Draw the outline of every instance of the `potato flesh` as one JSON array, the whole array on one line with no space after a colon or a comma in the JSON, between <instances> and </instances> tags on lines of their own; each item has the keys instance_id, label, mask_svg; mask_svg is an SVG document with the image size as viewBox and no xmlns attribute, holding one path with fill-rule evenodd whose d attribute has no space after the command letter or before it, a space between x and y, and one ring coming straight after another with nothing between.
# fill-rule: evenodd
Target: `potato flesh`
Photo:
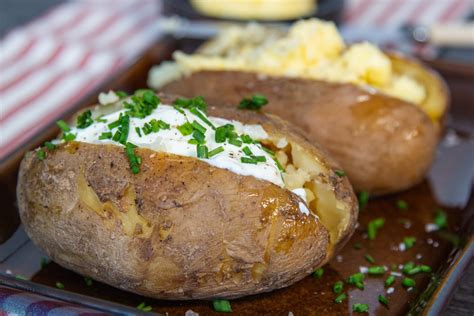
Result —
<instances>
[{"instance_id":1,"label":"potato flesh","mask_svg":"<svg viewBox=\"0 0 474 316\"><path fill-rule=\"evenodd\" d=\"M345 227L348 225L350 211L345 203L340 202L336 197L335 193L328 181L329 170L314 157L297 144L289 142L285 148L276 150L275 155L286 171L283 176L286 189L291 190L298 188L304 188L307 196L307 206L314 215L317 215L322 223L329 232L330 236L330 247L334 246L341 237ZM262 143L273 149L277 148L278 138L273 137L270 144Z\"/></svg>"}]
</instances>

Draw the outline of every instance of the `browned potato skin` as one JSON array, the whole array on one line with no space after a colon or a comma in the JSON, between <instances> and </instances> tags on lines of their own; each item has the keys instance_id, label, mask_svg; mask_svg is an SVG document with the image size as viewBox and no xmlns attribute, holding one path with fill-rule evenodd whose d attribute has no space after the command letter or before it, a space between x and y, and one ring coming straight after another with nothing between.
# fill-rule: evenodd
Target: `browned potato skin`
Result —
<instances>
[{"instance_id":1,"label":"browned potato skin","mask_svg":"<svg viewBox=\"0 0 474 316\"><path fill-rule=\"evenodd\" d=\"M21 163L17 192L20 214L29 237L56 262L65 267L117 287L147 296L164 299L208 299L216 297L231 298L268 291L287 286L302 278L327 261L334 253L328 249L328 232L314 216L303 216L298 207L300 200L296 195L269 182L214 167L195 158L178 156L140 148L135 151L142 159L141 171L136 176L131 173L123 148L112 145L99 145L71 142L47 153L46 159L39 161L34 153L29 153ZM268 132L288 133L289 140L297 141L319 156L328 167L334 165L318 149L307 142L283 121L232 109L212 108L209 114L227 118L235 118L248 123L261 123ZM334 176L334 168L327 179L340 200L351 205L351 220L336 248L340 248L353 232L357 217L357 203L347 178ZM84 196L90 197L91 193L98 197L100 207L95 210Z\"/></svg>"},{"instance_id":2,"label":"browned potato skin","mask_svg":"<svg viewBox=\"0 0 474 316\"><path fill-rule=\"evenodd\" d=\"M166 85L160 91L188 96L201 95L211 104L222 104L234 108L243 97L248 97L255 93L264 94L269 100L269 104L263 110L279 116L301 128L311 140L319 143L342 165L356 191L367 191L375 195L400 191L408 188L421 181L432 162L438 138L437 129L424 112L412 104L378 93L370 92L352 84L330 83L325 81L271 77L242 72L202 71Z\"/></svg>"}]
</instances>

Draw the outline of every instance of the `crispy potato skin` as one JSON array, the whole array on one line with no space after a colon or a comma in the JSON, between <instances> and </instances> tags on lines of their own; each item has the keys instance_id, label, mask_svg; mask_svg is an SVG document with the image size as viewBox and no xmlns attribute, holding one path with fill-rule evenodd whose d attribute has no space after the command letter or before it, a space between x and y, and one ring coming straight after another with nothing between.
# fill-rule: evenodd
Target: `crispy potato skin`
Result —
<instances>
[{"instance_id":1,"label":"crispy potato skin","mask_svg":"<svg viewBox=\"0 0 474 316\"><path fill-rule=\"evenodd\" d=\"M329 83L323 81L259 76L255 74L240 72L202 71L166 85L160 91L188 96L201 95L211 104L222 104L234 108L242 98L257 93L267 96L269 103L263 110L281 117L302 129L307 137L323 146L341 165L348 175L355 190L368 192L377 195L400 191L408 188L421 181L432 162L438 139L437 128L423 112L415 106L397 99L377 93L373 93L351 84Z\"/></svg>"},{"instance_id":2,"label":"crispy potato skin","mask_svg":"<svg viewBox=\"0 0 474 316\"><path fill-rule=\"evenodd\" d=\"M163 299L210 299L216 297L232 298L269 291L290 285L308 274L328 260L332 254L328 252L328 232L316 217L303 215L299 209L300 198L291 192L266 181L220 169L194 158L156 152L139 147L136 152L142 159L141 171L136 175L132 174L123 148L113 145L100 145L71 142L47 153L46 159L38 160L33 152L26 155L21 164L17 192L20 215L30 238L55 261L65 267L117 287L147 296ZM229 109L211 108L209 114L227 118L234 118L249 123L261 122L267 132L279 129L279 133L293 130L281 120ZM340 200L352 206L350 223L336 248L342 247L353 231L357 216L357 203L347 178L329 176L328 180ZM287 135L304 146L310 145L296 132ZM333 163L322 156L323 163L330 167ZM311 152L321 154L316 147L310 146Z\"/></svg>"}]
</instances>

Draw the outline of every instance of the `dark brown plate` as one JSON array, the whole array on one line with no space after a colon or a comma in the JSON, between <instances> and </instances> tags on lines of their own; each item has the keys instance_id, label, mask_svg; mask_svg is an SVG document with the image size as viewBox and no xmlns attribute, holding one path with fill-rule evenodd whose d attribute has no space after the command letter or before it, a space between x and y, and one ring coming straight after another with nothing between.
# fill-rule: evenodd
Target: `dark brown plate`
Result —
<instances>
[{"instance_id":1,"label":"dark brown plate","mask_svg":"<svg viewBox=\"0 0 474 316\"><path fill-rule=\"evenodd\" d=\"M474 202L471 183L468 178L468 201L460 208L447 208L439 199L443 194L434 195L434 191L448 187L455 190L458 183L449 183L447 177L440 177L445 171L459 172L452 166L453 161L444 157L455 154L454 166L461 168L456 159L469 158L472 148L474 131L470 128L474 119L474 111L470 102L474 99L474 91L469 87L474 77L474 71L433 63L441 71L451 88L453 101L448 128L451 138L455 137L457 143L445 143L440 146L439 159L428 180L403 193L371 200L360 213L359 226L352 239L339 255L325 267L323 276L319 279L310 276L292 286L270 293L231 301L234 314L243 315L288 315L289 311L295 315L350 314L354 303L369 303L371 314L384 315L416 314L421 312L440 313L454 286L471 260L474 247L473 228ZM66 292L54 296L87 303L87 296L130 306L136 306L144 301L156 312L183 315L189 309L204 315L218 314L213 311L211 302L203 301L180 302L155 300L128 293L97 282L87 287L82 277L53 263L49 263L31 278L37 292L48 293L45 285L53 287L58 282L64 283ZM359 271L360 267L370 267L370 263L364 258L367 253L373 257L376 265L384 265L398 273L400 265L410 261L431 266L433 273L420 273L413 276L417 286L408 291L401 284L403 277L396 277L393 294L388 294L384 282L390 272L378 277L366 277L364 291L345 284L344 290L349 298L339 305L334 302L333 284ZM0 227L0 242L8 240L19 224L15 203L16 174L19 162L24 152L53 137L58 131L52 124L33 140L0 164L2 204ZM165 39L150 48L136 63L99 90L104 91L110 89L131 91L145 86L147 73L150 67L169 57L175 49L191 49L196 46L193 41ZM438 232L426 233L425 224L432 223L436 211L441 207L448 215L449 228ZM379 231L376 239L371 241L366 238L366 227L369 221L378 217L385 218L385 225ZM58 113L58 117L66 117L79 108L91 105L96 102L97 91L78 104L68 113ZM416 237L416 245L405 251L399 251L398 247L406 235ZM377 297L382 294L389 300L389 309L380 304ZM405 201L409 207L405 211L396 206L399 200ZM79 301L74 293L85 294ZM9 282L3 277L0 282ZM7 268L0 262L1 269Z\"/></svg>"}]
</instances>

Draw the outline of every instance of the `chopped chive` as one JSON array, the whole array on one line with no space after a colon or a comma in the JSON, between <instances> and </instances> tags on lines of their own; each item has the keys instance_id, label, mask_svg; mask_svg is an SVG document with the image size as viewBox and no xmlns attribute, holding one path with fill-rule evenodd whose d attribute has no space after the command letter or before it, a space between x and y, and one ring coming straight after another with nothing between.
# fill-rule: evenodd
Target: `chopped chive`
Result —
<instances>
[{"instance_id":1,"label":"chopped chive","mask_svg":"<svg viewBox=\"0 0 474 316\"><path fill-rule=\"evenodd\" d=\"M251 156L253 155L249 147L248 146L244 146L242 150L246 155Z\"/></svg>"},{"instance_id":2,"label":"chopped chive","mask_svg":"<svg viewBox=\"0 0 474 316\"><path fill-rule=\"evenodd\" d=\"M173 105L174 109L180 113L184 115L185 115L185 113L182 107L178 105Z\"/></svg>"},{"instance_id":3,"label":"chopped chive","mask_svg":"<svg viewBox=\"0 0 474 316\"><path fill-rule=\"evenodd\" d=\"M360 243L355 243L353 246L354 249L359 249L357 250L362 249L362 244Z\"/></svg>"},{"instance_id":4,"label":"chopped chive","mask_svg":"<svg viewBox=\"0 0 474 316\"><path fill-rule=\"evenodd\" d=\"M256 94L249 98L245 98L240 101L238 108L241 109L255 110L259 110L265 105L268 103L268 99L264 96L262 95Z\"/></svg>"},{"instance_id":5,"label":"chopped chive","mask_svg":"<svg viewBox=\"0 0 474 316\"><path fill-rule=\"evenodd\" d=\"M437 234L443 239L450 242L455 248L459 247L461 245L462 241L461 237L458 235L452 232L448 231L439 231Z\"/></svg>"},{"instance_id":6,"label":"chopped chive","mask_svg":"<svg viewBox=\"0 0 474 316\"><path fill-rule=\"evenodd\" d=\"M434 220L434 222L438 227L439 229L446 228L447 226L447 214L441 209L437 209L436 212Z\"/></svg>"},{"instance_id":7,"label":"chopped chive","mask_svg":"<svg viewBox=\"0 0 474 316\"><path fill-rule=\"evenodd\" d=\"M369 310L369 306L366 304L357 303L352 306L352 310L353 312L362 313L367 313Z\"/></svg>"},{"instance_id":8,"label":"chopped chive","mask_svg":"<svg viewBox=\"0 0 474 316\"><path fill-rule=\"evenodd\" d=\"M19 280L27 280L27 278L25 276L21 275L17 274L19 275L15 275L15 278Z\"/></svg>"},{"instance_id":9,"label":"chopped chive","mask_svg":"<svg viewBox=\"0 0 474 316\"><path fill-rule=\"evenodd\" d=\"M422 272L428 273L432 271L431 267L427 265L421 265L420 267Z\"/></svg>"},{"instance_id":10,"label":"chopped chive","mask_svg":"<svg viewBox=\"0 0 474 316\"><path fill-rule=\"evenodd\" d=\"M105 115L100 115L100 116L96 118L96 122L106 123L108 121L102 117Z\"/></svg>"},{"instance_id":11,"label":"chopped chive","mask_svg":"<svg viewBox=\"0 0 474 316\"><path fill-rule=\"evenodd\" d=\"M216 129L215 127L208 119L198 108L194 107L189 109L190 112L198 117L205 123L213 129L215 130Z\"/></svg>"},{"instance_id":12,"label":"chopped chive","mask_svg":"<svg viewBox=\"0 0 474 316\"><path fill-rule=\"evenodd\" d=\"M195 130L197 130L203 134L205 134L206 130L206 128L204 127L196 121L193 121L191 124Z\"/></svg>"},{"instance_id":13,"label":"chopped chive","mask_svg":"<svg viewBox=\"0 0 474 316\"><path fill-rule=\"evenodd\" d=\"M213 307L215 311L219 312L223 312L228 313L232 312L232 310L230 302L227 300L218 299L213 301Z\"/></svg>"},{"instance_id":14,"label":"chopped chive","mask_svg":"<svg viewBox=\"0 0 474 316\"><path fill-rule=\"evenodd\" d=\"M375 275L381 275L385 273L386 272L385 267L381 266L373 266L368 268L368 274Z\"/></svg>"},{"instance_id":15,"label":"chopped chive","mask_svg":"<svg viewBox=\"0 0 474 316\"><path fill-rule=\"evenodd\" d=\"M414 237L404 237L403 242L405 245L406 249L409 249L413 247L416 241L416 238Z\"/></svg>"},{"instance_id":16,"label":"chopped chive","mask_svg":"<svg viewBox=\"0 0 474 316\"><path fill-rule=\"evenodd\" d=\"M319 268L315 270L312 274L314 278L319 279L323 276L324 272L324 269L323 268Z\"/></svg>"},{"instance_id":17,"label":"chopped chive","mask_svg":"<svg viewBox=\"0 0 474 316\"><path fill-rule=\"evenodd\" d=\"M395 281L395 277L392 275L390 275L385 281L385 286L388 287L392 285Z\"/></svg>"},{"instance_id":18,"label":"chopped chive","mask_svg":"<svg viewBox=\"0 0 474 316\"><path fill-rule=\"evenodd\" d=\"M343 302L342 301L346 299L347 297L348 296L344 293L343 293L339 295L335 298L334 302L339 304Z\"/></svg>"},{"instance_id":19,"label":"chopped chive","mask_svg":"<svg viewBox=\"0 0 474 316\"><path fill-rule=\"evenodd\" d=\"M258 162L258 161L252 158L245 157L241 157L241 162L244 163L253 164L257 164Z\"/></svg>"},{"instance_id":20,"label":"chopped chive","mask_svg":"<svg viewBox=\"0 0 474 316\"><path fill-rule=\"evenodd\" d=\"M66 133L63 135L63 139L66 141L71 141L75 139L76 135L72 133Z\"/></svg>"},{"instance_id":21,"label":"chopped chive","mask_svg":"<svg viewBox=\"0 0 474 316\"><path fill-rule=\"evenodd\" d=\"M36 155L39 160L43 160L45 159L47 154L46 153L43 149L39 149L36 154Z\"/></svg>"},{"instance_id":22,"label":"chopped chive","mask_svg":"<svg viewBox=\"0 0 474 316\"><path fill-rule=\"evenodd\" d=\"M104 132L99 136L99 140L110 139L112 138L112 133L110 132Z\"/></svg>"},{"instance_id":23,"label":"chopped chive","mask_svg":"<svg viewBox=\"0 0 474 316\"><path fill-rule=\"evenodd\" d=\"M152 307L150 306L148 306L144 303L146 302L143 302L141 303L136 307L137 309L145 312L149 312L152 311Z\"/></svg>"},{"instance_id":24,"label":"chopped chive","mask_svg":"<svg viewBox=\"0 0 474 316\"><path fill-rule=\"evenodd\" d=\"M139 137L142 137L142 135L139 127L135 127L135 130Z\"/></svg>"},{"instance_id":25,"label":"chopped chive","mask_svg":"<svg viewBox=\"0 0 474 316\"><path fill-rule=\"evenodd\" d=\"M409 262L407 263L403 266L402 271L403 273L407 273L414 268L415 268L415 264L413 262Z\"/></svg>"},{"instance_id":26,"label":"chopped chive","mask_svg":"<svg viewBox=\"0 0 474 316\"><path fill-rule=\"evenodd\" d=\"M262 145L261 146L262 150L263 150L267 153L272 156L275 156L275 153L271 150L267 148Z\"/></svg>"},{"instance_id":27,"label":"chopped chive","mask_svg":"<svg viewBox=\"0 0 474 316\"><path fill-rule=\"evenodd\" d=\"M370 263L375 263L375 261L373 257L371 255L367 254L364 256L366 260Z\"/></svg>"},{"instance_id":28,"label":"chopped chive","mask_svg":"<svg viewBox=\"0 0 474 316\"><path fill-rule=\"evenodd\" d=\"M273 157L273 159L277 166L280 172L285 172L285 170L283 166L281 164L276 157Z\"/></svg>"},{"instance_id":29,"label":"chopped chive","mask_svg":"<svg viewBox=\"0 0 474 316\"><path fill-rule=\"evenodd\" d=\"M65 288L64 284L60 282L56 282L55 284L58 289L64 289Z\"/></svg>"},{"instance_id":30,"label":"chopped chive","mask_svg":"<svg viewBox=\"0 0 474 316\"><path fill-rule=\"evenodd\" d=\"M414 275L421 272L421 267L419 266L417 266L411 269L406 272L407 275Z\"/></svg>"},{"instance_id":31,"label":"chopped chive","mask_svg":"<svg viewBox=\"0 0 474 316\"><path fill-rule=\"evenodd\" d=\"M258 162L266 162L266 157L264 156L252 156L252 158L253 158Z\"/></svg>"},{"instance_id":32,"label":"chopped chive","mask_svg":"<svg viewBox=\"0 0 474 316\"><path fill-rule=\"evenodd\" d=\"M240 136L241 139L243 143L249 144L254 142L254 140L248 135L244 134ZM274 156L274 153L273 154Z\"/></svg>"},{"instance_id":33,"label":"chopped chive","mask_svg":"<svg viewBox=\"0 0 474 316\"><path fill-rule=\"evenodd\" d=\"M198 144L196 148L197 152L197 157L200 158L208 158L208 147L204 145Z\"/></svg>"},{"instance_id":34,"label":"chopped chive","mask_svg":"<svg viewBox=\"0 0 474 316\"><path fill-rule=\"evenodd\" d=\"M242 144L243 143L239 140L235 138L232 138L228 140L229 144L231 144L235 146L240 147Z\"/></svg>"},{"instance_id":35,"label":"chopped chive","mask_svg":"<svg viewBox=\"0 0 474 316\"><path fill-rule=\"evenodd\" d=\"M205 135L198 130L194 130L193 133L193 137L197 142L199 144L204 144L205 142Z\"/></svg>"},{"instance_id":36,"label":"chopped chive","mask_svg":"<svg viewBox=\"0 0 474 316\"><path fill-rule=\"evenodd\" d=\"M417 284L416 283L413 279L409 278L404 278L402 281L402 285L407 288L412 287L413 287Z\"/></svg>"},{"instance_id":37,"label":"chopped chive","mask_svg":"<svg viewBox=\"0 0 474 316\"><path fill-rule=\"evenodd\" d=\"M187 122L183 124L177 127L177 128L183 136L185 136L189 135L193 133L193 126L188 122Z\"/></svg>"},{"instance_id":38,"label":"chopped chive","mask_svg":"<svg viewBox=\"0 0 474 316\"><path fill-rule=\"evenodd\" d=\"M53 150L57 148L58 147L54 144L48 141L47 140L44 144L44 147L45 145L48 149L49 150Z\"/></svg>"},{"instance_id":39,"label":"chopped chive","mask_svg":"<svg viewBox=\"0 0 474 316\"><path fill-rule=\"evenodd\" d=\"M378 299L379 302L387 307L388 307L388 300L384 297L386 296L380 295L379 294Z\"/></svg>"},{"instance_id":40,"label":"chopped chive","mask_svg":"<svg viewBox=\"0 0 474 316\"><path fill-rule=\"evenodd\" d=\"M92 114L91 110L87 110L77 117L77 119L76 124L77 128L83 129L93 124Z\"/></svg>"},{"instance_id":41,"label":"chopped chive","mask_svg":"<svg viewBox=\"0 0 474 316\"><path fill-rule=\"evenodd\" d=\"M87 286L92 286L93 282L93 280L89 277L84 277L84 281Z\"/></svg>"},{"instance_id":42,"label":"chopped chive","mask_svg":"<svg viewBox=\"0 0 474 316\"><path fill-rule=\"evenodd\" d=\"M217 143L221 143L225 142L225 141L227 137L227 127L225 126L219 126L221 127L217 127L215 131L215 140Z\"/></svg>"},{"instance_id":43,"label":"chopped chive","mask_svg":"<svg viewBox=\"0 0 474 316\"><path fill-rule=\"evenodd\" d=\"M63 120L58 120L56 123L60 129L64 132L69 132L71 130L68 124Z\"/></svg>"},{"instance_id":44,"label":"chopped chive","mask_svg":"<svg viewBox=\"0 0 474 316\"><path fill-rule=\"evenodd\" d=\"M141 159L135 154L134 150L137 146L133 144L128 142L127 144L126 142L125 150L127 157L128 158L130 167L133 174L138 174L140 170Z\"/></svg>"},{"instance_id":45,"label":"chopped chive","mask_svg":"<svg viewBox=\"0 0 474 316\"><path fill-rule=\"evenodd\" d=\"M365 277L364 274L359 272L352 275L347 279L347 283L353 285L362 290L363 288L364 290L364 284L363 282Z\"/></svg>"},{"instance_id":46,"label":"chopped chive","mask_svg":"<svg viewBox=\"0 0 474 316\"><path fill-rule=\"evenodd\" d=\"M335 170L335 174L340 177L342 177L346 175L346 173L342 170Z\"/></svg>"},{"instance_id":47,"label":"chopped chive","mask_svg":"<svg viewBox=\"0 0 474 316\"><path fill-rule=\"evenodd\" d=\"M191 144L196 145L201 144L195 139L190 139L189 141L188 139L188 144Z\"/></svg>"},{"instance_id":48,"label":"chopped chive","mask_svg":"<svg viewBox=\"0 0 474 316\"><path fill-rule=\"evenodd\" d=\"M397 203L397 207L402 210L406 210L408 209L408 205L406 201L402 200L398 200Z\"/></svg>"},{"instance_id":49,"label":"chopped chive","mask_svg":"<svg viewBox=\"0 0 474 316\"><path fill-rule=\"evenodd\" d=\"M378 229L379 229L384 226L385 220L384 218L376 218L368 223L368 226L367 231L369 240L374 240L377 234Z\"/></svg>"},{"instance_id":50,"label":"chopped chive","mask_svg":"<svg viewBox=\"0 0 474 316\"><path fill-rule=\"evenodd\" d=\"M122 91L115 91L115 94L121 99L122 99L128 96L128 94L126 92Z\"/></svg>"},{"instance_id":51,"label":"chopped chive","mask_svg":"<svg viewBox=\"0 0 474 316\"><path fill-rule=\"evenodd\" d=\"M343 291L344 283L341 281L337 281L333 286L333 291L335 294L339 294Z\"/></svg>"},{"instance_id":52,"label":"chopped chive","mask_svg":"<svg viewBox=\"0 0 474 316\"><path fill-rule=\"evenodd\" d=\"M358 196L359 210L363 210L366 206L368 202L369 198L369 193L367 191L363 191L358 194Z\"/></svg>"},{"instance_id":53,"label":"chopped chive","mask_svg":"<svg viewBox=\"0 0 474 316\"><path fill-rule=\"evenodd\" d=\"M209 150L208 157L210 158L224 151L224 148L221 146L220 146L216 148L210 151Z\"/></svg>"}]
</instances>

